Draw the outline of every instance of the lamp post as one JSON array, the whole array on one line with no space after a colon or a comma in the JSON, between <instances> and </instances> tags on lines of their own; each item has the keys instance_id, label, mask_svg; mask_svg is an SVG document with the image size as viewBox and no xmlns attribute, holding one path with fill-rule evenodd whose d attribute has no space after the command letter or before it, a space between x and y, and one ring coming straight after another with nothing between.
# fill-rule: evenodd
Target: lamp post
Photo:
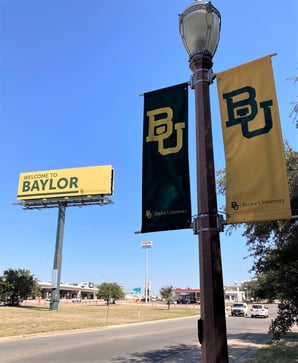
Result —
<instances>
[{"instance_id":1,"label":"lamp post","mask_svg":"<svg viewBox=\"0 0 298 363\"><path fill-rule=\"evenodd\" d=\"M146 252L145 267L145 301L146 305L149 299L149 295L148 290L149 290L148 269L148 248L146 248Z\"/></svg>"},{"instance_id":2,"label":"lamp post","mask_svg":"<svg viewBox=\"0 0 298 363\"><path fill-rule=\"evenodd\" d=\"M214 165L209 86L212 81L212 58L218 45L221 22L220 12L209 2L197 0L185 9L183 13L179 15L179 27L183 42L189 56L190 67L193 73L191 81L191 86L195 91L196 138L197 156L196 164L197 170L197 193L198 215L194 222L194 232L198 234L199 250L200 276L201 304L201 318L198 323L198 332L199 340L202 346L202 361L206 363L228 362L228 354L223 284L219 232L221 231L220 220L217 209L216 190Z\"/></svg>"},{"instance_id":3,"label":"lamp post","mask_svg":"<svg viewBox=\"0 0 298 363\"><path fill-rule=\"evenodd\" d=\"M152 248L152 241L142 241L141 244L142 249L145 249L146 253L145 268L145 302L147 305L147 301L148 303L150 297L149 288L148 271L148 249L151 248Z\"/></svg>"}]
</instances>

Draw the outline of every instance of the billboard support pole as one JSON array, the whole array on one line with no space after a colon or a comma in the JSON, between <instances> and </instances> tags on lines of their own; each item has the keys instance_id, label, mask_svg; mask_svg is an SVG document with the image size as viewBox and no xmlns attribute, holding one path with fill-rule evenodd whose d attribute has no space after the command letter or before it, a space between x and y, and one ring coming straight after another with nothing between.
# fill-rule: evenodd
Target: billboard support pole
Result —
<instances>
[{"instance_id":1,"label":"billboard support pole","mask_svg":"<svg viewBox=\"0 0 298 363\"><path fill-rule=\"evenodd\" d=\"M58 308L60 297L60 283L61 277L62 255L63 238L64 230L65 216L66 208L66 204L59 204L59 208L57 226L56 241L54 259L53 265L52 284L51 297L50 306L50 310L58 310Z\"/></svg>"}]
</instances>

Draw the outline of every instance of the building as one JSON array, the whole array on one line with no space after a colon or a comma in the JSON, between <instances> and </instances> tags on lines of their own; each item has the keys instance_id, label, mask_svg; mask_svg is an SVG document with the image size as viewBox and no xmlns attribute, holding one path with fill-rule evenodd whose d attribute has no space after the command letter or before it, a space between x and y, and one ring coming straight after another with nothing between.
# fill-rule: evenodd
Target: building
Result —
<instances>
[{"instance_id":1,"label":"building","mask_svg":"<svg viewBox=\"0 0 298 363\"><path fill-rule=\"evenodd\" d=\"M180 299L188 299L189 301L200 302L200 289L190 288L173 288L174 298L179 300Z\"/></svg>"},{"instance_id":2,"label":"building","mask_svg":"<svg viewBox=\"0 0 298 363\"><path fill-rule=\"evenodd\" d=\"M233 286L224 286L224 295L225 303L227 304L231 304L235 302L241 302L246 300L247 299L246 292L242 290L241 291L241 286L237 286L235 285ZM192 300L193 301L200 302L200 289L192 288L175 288L173 289L174 297L177 299L183 299L183 298Z\"/></svg>"},{"instance_id":3,"label":"building","mask_svg":"<svg viewBox=\"0 0 298 363\"><path fill-rule=\"evenodd\" d=\"M83 282L79 283L65 283L60 284L60 299L68 299L72 300L74 299L85 300L83 299L93 300L97 298L97 294L98 290L92 282ZM185 299L189 301L200 303L200 288L173 288L173 298L177 300ZM241 290L241 286L224 286L224 296L226 304L231 304L235 302L240 302L245 301L247 297L245 291ZM51 282L40 282L39 280L38 284L41 290L41 299L50 299L51 294L52 286ZM133 299L137 296L133 295Z\"/></svg>"},{"instance_id":4,"label":"building","mask_svg":"<svg viewBox=\"0 0 298 363\"><path fill-rule=\"evenodd\" d=\"M79 283L65 283L60 284L60 299L96 299L96 295L98 290L94 285L94 283L90 282L83 282ZM52 282L40 282L39 280L38 284L40 288L42 293L41 298L44 299L49 299L51 295L52 286Z\"/></svg>"},{"instance_id":5,"label":"building","mask_svg":"<svg viewBox=\"0 0 298 363\"><path fill-rule=\"evenodd\" d=\"M225 302L227 303L242 302L246 300L245 291L241 290L241 286L233 285L235 286L225 286L224 289Z\"/></svg>"}]
</instances>

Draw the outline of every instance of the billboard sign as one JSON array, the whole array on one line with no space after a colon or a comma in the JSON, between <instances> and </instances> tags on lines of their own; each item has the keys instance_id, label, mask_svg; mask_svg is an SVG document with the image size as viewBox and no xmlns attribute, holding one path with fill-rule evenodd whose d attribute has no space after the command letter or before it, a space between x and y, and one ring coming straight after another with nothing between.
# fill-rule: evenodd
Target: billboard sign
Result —
<instances>
[{"instance_id":1,"label":"billboard sign","mask_svg":"<svg viewBox=\"0 0 298 363\"><path fill-rule=\"evenodd\" d=\"M17 200L26 200L49 199L54 198L56 199L68 197L76 197L100 195L113 195L113 169L111 165L105 165L103 166L97 166L74 168L40 171L20 173L18 187Z\"/></svg>"}]
</instances>

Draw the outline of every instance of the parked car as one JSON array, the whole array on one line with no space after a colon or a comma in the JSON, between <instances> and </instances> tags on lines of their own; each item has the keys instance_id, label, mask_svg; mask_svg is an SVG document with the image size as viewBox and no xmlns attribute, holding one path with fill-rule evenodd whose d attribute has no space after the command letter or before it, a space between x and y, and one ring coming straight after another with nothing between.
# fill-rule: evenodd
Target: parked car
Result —
<instances>
[{"instance_id":1,"label":"parked car","mask_svg":"<svg viewBox=\"0 0 298 363\"><path fill-rule=\"evenodd\" d=\"M241 316L245 317L248 316L248 307L246 303L234 303L231 308L231 315L234 316Z\"/></svg>"},{"instance_id":2,"label":"parked car","mask_svg":"<svg viewBox=\"0 0 298 363\"><path fill-rule=\"evenodd\" d=\"M262 304L253 304L251 310L251 318L261 317L266 318L268 318L269 314L269 310L268 307Z\"/></svg>"}]
</instances>

